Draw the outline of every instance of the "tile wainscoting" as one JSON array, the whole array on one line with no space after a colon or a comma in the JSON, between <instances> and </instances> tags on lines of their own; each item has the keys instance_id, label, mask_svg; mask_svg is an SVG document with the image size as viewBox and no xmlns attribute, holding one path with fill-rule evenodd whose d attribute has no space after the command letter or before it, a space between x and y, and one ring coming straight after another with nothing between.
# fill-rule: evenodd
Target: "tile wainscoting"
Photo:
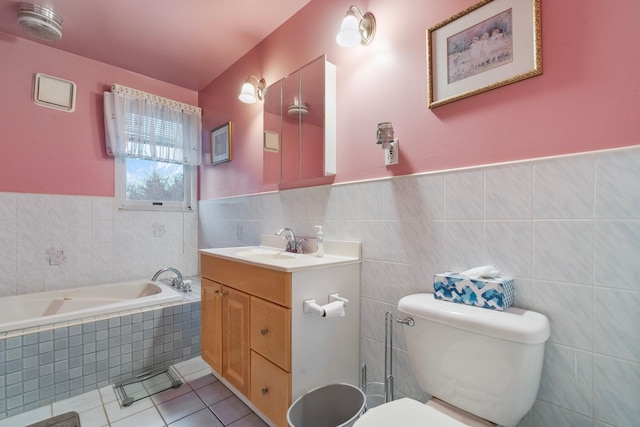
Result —
<instances>
[{"instance_id":1,"label":"tile wainscoting","mask_svg":"<svg viewBox=\"0 0 640 427\"><path fill-rule=\"evenodd\" d=\"M361 361L368 363L370 380L382 381L384 311L396 311L397 301L406 294L432 291L433 273L461 270L490 263L515 279L515 305L544 313L550 319L552 332L547 345L540 390L533 410L522 420L519 427L574 426L634 426L640 414L640 337L637 326L640 322L640 164L639 146L622 149L356 183L293 190L199 202L200 248L258 244L260 233L273 233L284 226L292 227L299 236L314 236L314 225L324 225L326 239L361 241L363 258L361 276ZM411 375L402 329L397 325L394 338L394 372L397 394L426 399Z\"/></svg>"}]
</instances>

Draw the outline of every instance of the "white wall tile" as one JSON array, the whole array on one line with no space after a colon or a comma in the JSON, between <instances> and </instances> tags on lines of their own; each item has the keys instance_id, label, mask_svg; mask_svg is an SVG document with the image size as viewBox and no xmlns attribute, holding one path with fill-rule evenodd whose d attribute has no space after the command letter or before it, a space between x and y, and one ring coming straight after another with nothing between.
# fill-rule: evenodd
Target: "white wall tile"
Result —
<instances>
[{"instance_id":1,"label":"white wall tile","mask_svg":"<svg viewBox=\"0 0 640 427\"><path fill-rule=\"evenodd\" d=\"M407 249L407 258L401 261L409 262L414 265L437 267L443 266L445 259L445 249L446 245L445 236L445 221L415 220L406 220L399 223L402 230L402 243Z\"/></svg>"},{"instance_id":2,"label":"white wall tile","mask_svg":"<svg viewBox=\"0 0 640 427\"><path fill-rule=\"evenodd\" d=\"M482 265L485 258L484 251L484 223L481 221L445 221L445 264L447 270L456 272L463 271L476 266Z\"/></svg>"},{"instance_id":3,"label":"white wall tile","mask_svg":"<svg viewBox=\"0 0 640 427\"><path fill-rule=\"evenodd\" d=\"M537 401L534 406L533 419L533 427L548 427L552 426L563 427L586 427L591 426L592 422L591 418L562 408L543 401Z\"/></svg>"},{"instance_id":4,"label":"white wall tile","mask_svg":"<svg viewBox=\"0 0 640 427\"><path fill-rule=\"evenodd\" d=\"M17 240L17 222L14 220L8 220L0 219L0 247L9 247L13 249L16 245Z\"/></svg>"},{"instance_id":5,"label":"white wall tile","mask_svg":"<svg viewBox=\"0 0 640 427\"><path fill-rule=\"evenodd\" d=\"M363 260L361 267L361 297L368 298L395 305L401 297L405 296L410 290L410 269L409 264L385 262L369 260Z\"/></svg>"},{"instance_id":6,"label":"white wall tile","mask_svg":"<svg viewBox=\"0 0 640 427\"><path fill-rule=\"evenodd\" d=\"M0 193L0 220L16 220L17 216L17 193Z\"/></svg>"},{"instance_id":7,"label":"white wall tile","mask_svg":"<svg viewBox=\"0 0 640 427\"><path fill-rule=\"evenodd\" d=\"M640 292L636 292L608 289L596 289L595 298L595 344L594 351L601 354L620 358L640 363Z\"/></svg>"},{"instance_id":8,"label":"white wall tile","mask_svg":"<svg viewBox=\"0 0 640 427\"><path fill-rule=\"evenodd\" d=\"M535 279L589 284L593 283L593 221L534 221L533 246L533 275Z\"/></svg>"},{"instance_id":9,"label":"white wall tile","mask_svg":"<svg viewBox=\"0 0 640 427\"><path fill-rule=\"evenodd\" d=\"M533 181L533 174L531 162L513 165L501 166L494 168L488 168L485 173L485 217L488 219L530 219L532 215Z\"/></svg>"},{"instance_id":10,"label":"white wall tile","mask_svg":"<svg viewBox=\"0 0 640 427\"><path fill-rule=\"evenodd\" d=\"M531 277L532 269L531 261L532 257L532 221L485 221L485 247L486 255L484 264L488 264L496 266L503 276L514 277Z\"/></svg>"},{"instance_id":11,"label":"white wall tile","mask_svg":"<svg viewBox=\"0 0 640 427\"><path fill-rule=\"evenodd\" d=\"M445 185L445 219L452 220L463 220L484 219L484 174L483 170L467 170L469 171L455 172L446 174L444 179Z\"/></svg>"},{"instance_id":12,"label":"white wall tile","mask_svg":"<svg viewBox=\"0 0 640 427\"><path fill-rule=\"evenodd\" d=\"M367 183L359 183L351 185L343 185L331 187L331 189L325 216L323 210L319 210L308 218L315 219L320 219L324 218L332 220L377 220L383 218L383 184L379 182L371 182Z\"/></svg>"},{"instance_id":13,"label":"white wall tile","mask_svg":"<svg viewBox=\"0 0 640 427\"><path fill-rule=\"evenodd\" d=\"M534 168L534 218L549 219L592 219L594 212L594 155L584 155L545 160L536 162Z\"/></svg>"},{"instance_id":14,"label":"white wall tile","mask_svg":"<svg viewBox=\"0 0 640 427\"><path fill-rule=\"evenodd\" d=\"M601 286L640 291L640 242L640 221L595 221L595 244L594 257L595 283Z\"/></svg>"},{"instance_id":15,"label":"white wall tile","mask_svg":"<svg viewBox=\"0 0 640 427\"><path fill-rule=\"evenodd\" d=\"M415 177L402 177L392 180L384 181L382 184L384 197L383 200L383 213L384 219L444 219L444 175L423 175Z\"/></svg>"},{"instance_id":16,"label":"white wall tile","mask_svg":"<svg viewBox=\"0 0 640 427\"><path fill-rule=\"evenodd\" d=\"M595 384L594 407L594 418L618 427L636 427L640 416L640 406L637 401L640 394L640 364L628 362L595 355Z\"/></svg>"},{"instance_id":17,"label":"white wall tile","mask_svg":"<svg viewBox=\"0 0 640 427\"><path fill-rule=\"evenodd\" d=\"M633 147L625 150L601 153L596 156L596 185L595 189L596 211L596 218L617 219L640 218L640 148Z\"/></svg>"},{"instance_id":18,"label":"white wall tile","mask_svg":"<svg viewBox=\"0 0 640 427\"><path fill-rule=\"evenodd\" d=\"M550 322L551 335L548 341L589 351L593 350L593 329L591 328L594 318L593 295L593 287L560 283L537 282L534 289L533 304L537 311L547 316Z\"/></svg>"},{"instance_id":19,"label":"white wall tile","mask_svg":"<svg viewBox=\"0 0 640 427\"><path fill-rule=\"evenodd\" d=\"M593 386L593 354L550 343L547 343L545 350L545 357L539 393L539 398L548 402L552 402L561 407L591 417L593 402L592 390ZM564 425L560 423L556 425Z\"/></svg>"}]
</instances>

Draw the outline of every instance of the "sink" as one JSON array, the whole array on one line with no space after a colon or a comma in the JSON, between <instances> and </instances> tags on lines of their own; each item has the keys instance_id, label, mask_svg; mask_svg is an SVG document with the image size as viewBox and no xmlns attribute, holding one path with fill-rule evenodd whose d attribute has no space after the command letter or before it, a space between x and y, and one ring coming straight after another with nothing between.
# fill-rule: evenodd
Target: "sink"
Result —
<instances>
[{"instance_id":1,"label":"sink","mask_svg":"<svg viewBox=\"0 0 640 427\"><path fill-rule=\"evenodd\" d=\"M278 250L273 250L258 248L237 252L238 256L256 259L269 260L280 260L295 259L299 256L293 253L289 253L284 251Z\"/></svg>"}]
</instances>

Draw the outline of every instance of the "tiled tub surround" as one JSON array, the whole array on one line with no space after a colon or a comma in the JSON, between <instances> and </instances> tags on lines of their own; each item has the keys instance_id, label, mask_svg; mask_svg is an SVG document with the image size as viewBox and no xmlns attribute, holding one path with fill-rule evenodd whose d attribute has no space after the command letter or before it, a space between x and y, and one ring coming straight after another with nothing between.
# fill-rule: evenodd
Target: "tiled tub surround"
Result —
<instances>
[{"instance_id":1,"label":"tiled tub surround","mask_svg":"<svg viewBox=\"0 0 640 427\"><path fill-rule=\"evenodd\" d=\"M260 233L272 233L284 226L292 227L298 235L314 236L313 225L324 224L325 239L362 241L363 258L361 276L361 359L368 364L370 380L382 380L384 311L394 310L398 300L409 293L431 291L434 272L457 271L480 265L494 264L505 274L515 277L515 305L546 314L551 323L551 336L547 344L540 389L534 408L521 422L519 427L575 426L635 426L640 418L640 257L640 146L625 149L357 183L292 190L282 192L199 202L201 248L258 244ZM394 372L398 394L425 399L412 378L401 325L395 325Z\"/></svg>"},{"instance_id":2,"label":"tiled tub surround","mask_svg":"<svg viewBox=\"0 0 640 427\"><path fill-rule=\"evenodd\" d=\"M0 338L0 419L111 384L121 379L128 378L144 369L166 366L198 356L200 352L200 314L199 287L196 283L192 293L179 302L124 312L78 321L3 334Z\"/></svg>"},{"instance_id":3,"label":"tiled tub surround","mask_svg":"<svg viewBox=\"0 0 640 427\"><path fill-rule=\"evenodd\" d=\"M198 275L198 256L197 247L198 225L197 212L171 212L121 211L116 208L115 198L104 197L55 195L0 192L0 297L6 296L141 279L150 279L155 272L163 267L177 267L185 276ZM58 261L54 258L55 265L51 265L48 253L51 249L62 251L64 259Z\"/></svg>"}]
</instances>

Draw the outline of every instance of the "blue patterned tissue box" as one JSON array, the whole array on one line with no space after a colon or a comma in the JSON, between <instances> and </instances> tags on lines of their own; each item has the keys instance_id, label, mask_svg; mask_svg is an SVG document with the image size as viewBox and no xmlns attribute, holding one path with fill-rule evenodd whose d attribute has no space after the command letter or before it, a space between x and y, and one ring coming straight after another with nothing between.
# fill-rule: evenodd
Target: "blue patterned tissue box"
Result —
<instances>
[{"instance_id":1,"label":"blue patterned tissue box","mask_svg":"<svg viewBox=\"0 0 640 427\"><path fill-rule=\"evenodd\" d=\"M514 288L513 279L500 277L488 279L481 278L475 279L451 273L444 273L434 275L434 298L474 306L502 311L508 308L512 304L514 295Z\"/></svg>"}]
</instances>

